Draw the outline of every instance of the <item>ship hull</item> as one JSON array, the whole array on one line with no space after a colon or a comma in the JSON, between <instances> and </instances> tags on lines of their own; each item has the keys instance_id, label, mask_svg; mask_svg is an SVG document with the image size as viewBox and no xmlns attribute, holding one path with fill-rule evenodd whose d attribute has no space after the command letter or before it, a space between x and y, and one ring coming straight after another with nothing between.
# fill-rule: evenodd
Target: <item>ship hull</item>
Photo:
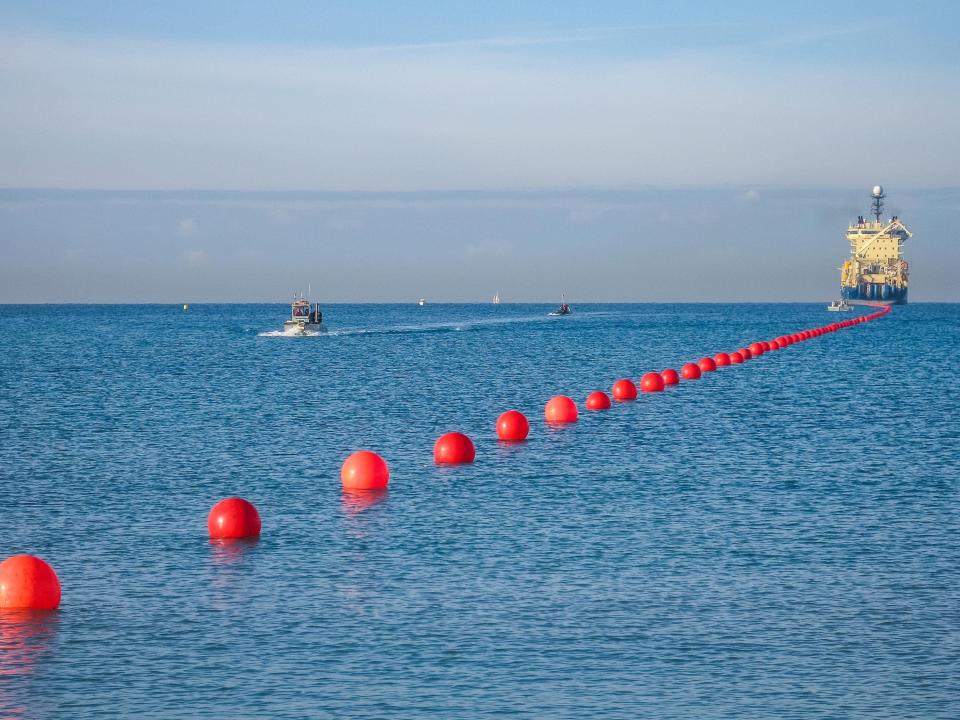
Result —
<instances>
[{"instance_id":1,"label":"ship hull","mask_svg":"<svg viewBox=\"0 0 960 720\"><path fill-rule=\"evenodd\" d=\"M842 286L841 291L841 297L853 303L862 302L879 303L887 305L897 305L906 304L908 289L887 284L873 283L862 283L857 286Z\"/></svg>"}]
</instances>

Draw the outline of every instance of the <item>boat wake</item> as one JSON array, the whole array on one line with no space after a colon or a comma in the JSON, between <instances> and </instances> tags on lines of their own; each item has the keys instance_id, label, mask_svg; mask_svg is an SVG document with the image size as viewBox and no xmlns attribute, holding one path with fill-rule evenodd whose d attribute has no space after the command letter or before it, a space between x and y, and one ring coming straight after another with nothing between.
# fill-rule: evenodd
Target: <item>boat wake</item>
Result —
<instances>
[{"instance_id":1,"label":"boat wake","mask_svg":"<svg viewBox=\"0 0 960 720\"><path fill-rule=\"evenodd\" d=\"M285 337L289 338L306 337L316 337L324 334L317 331L293 329L284 331L280 330L257 333L259 337Z\"/></svg>"},{"instance_id":2,"label":"boat wake","mask_svg":"<svg viewBox=\"0 0 960 720\"><path fill-rule=\"evenodd\" d=\"M308 331L302 334L294 331L270 331L258 333L259 337L301 337L306 336L347 337L359 335L460 332L525 323L540 323L549 322L555 318L537 314L526 316L503 318L486 318L470 320L368 327L364 328L335 328L322 333ZM602 315L607 313L579 313L580 318L592 315Z\"/></svg>"},{"instance_id":3,"label":"boat wake","mask_svg":"<svg viewBox=\"0 0 960 720\"><path fill-rule=\"evenodd\" d=\"M285 331L277 330L258 333L258 337L347 337L361 335L386 335L395 334L459 332L481 330L488 328L501 327L515 324L552 322L556 317L538 314L504 318L484 318L471 320L453 321L413 324L405 324L359 328L337 328L321 332L291 330ZM609 311L580 312L576 317L581 318L609 315Z\"/></svg>"}]
</instances>

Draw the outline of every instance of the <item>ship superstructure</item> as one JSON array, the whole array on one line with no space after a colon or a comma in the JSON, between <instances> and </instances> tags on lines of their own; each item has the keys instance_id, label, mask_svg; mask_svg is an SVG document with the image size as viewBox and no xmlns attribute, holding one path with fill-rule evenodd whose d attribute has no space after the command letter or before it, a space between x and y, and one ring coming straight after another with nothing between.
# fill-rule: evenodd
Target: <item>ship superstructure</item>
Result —
<instances>
[{"instance_id":1,"label":"ship superstructure","mask_svg":"<svg viewBox=\"0 0 960 720\"><path fill-rule=\"evenodd\" d=\"M905 304L907 300L909 265L903 258L903 243L913 235L898 217L894 216L888 220L882 219L884 191L880 185L873 187L872 195L874 220L870 221L860 216L856 224L850 224L846 235L851 247L851 257L841 267L841 297L852 302L861 301L882 302L888 304Z\"/></svg>"}]
</instances>

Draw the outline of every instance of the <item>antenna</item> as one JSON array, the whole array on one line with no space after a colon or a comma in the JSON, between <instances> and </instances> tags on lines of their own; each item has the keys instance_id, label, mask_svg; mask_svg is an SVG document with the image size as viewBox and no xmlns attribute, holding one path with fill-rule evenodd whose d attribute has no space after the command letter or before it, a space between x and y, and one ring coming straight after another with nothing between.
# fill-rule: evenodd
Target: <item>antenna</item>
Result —
<instances>
[{"instance_id":1,"label":"antenna","mask_svg":"<svg viewBox=\"0 0 960 720\"><path fill-rule=\"evenodd\" d=\"M873 204L873 213L876 219L879 224L884 205L883 200L885 196L884 188L880 185L875 185L872 192Z\"/></svg>"}]
</instances>

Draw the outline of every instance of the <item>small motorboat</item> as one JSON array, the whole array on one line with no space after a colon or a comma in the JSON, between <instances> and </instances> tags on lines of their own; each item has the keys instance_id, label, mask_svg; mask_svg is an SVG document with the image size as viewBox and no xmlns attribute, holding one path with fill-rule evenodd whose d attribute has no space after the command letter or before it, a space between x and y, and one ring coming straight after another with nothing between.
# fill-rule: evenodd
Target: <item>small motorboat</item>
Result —
<instances>
[{"instance_id":1,"label":"small motorboat","mask_svg":"<svg viewBox=\"0 0 960 720\"><path fill-rule=\"evenodd\" d=\"M827 310L833 312L846 312L851 311L854 309L852 304L844 299L832 301L827 307Z\"/></svg>"},{"instance_id":2,"label":"small motorboat","mask_svg":"<svg viewBox=\"0 0 960 720\"><path fill-rule=\"evenodd\" d=\"M283 335L311 335L326 332L327 328L323 323L323 314L318 303L312 304L302 296L294 298L291 308L291 318L283 322Z\"/></svg>"},{"instance_id":3,"label":"small motorboat","mask_svg":"<svg viewBox=\"0 0 960 720\"><path fill-rule=\"evenodd\" d=\"M563 297L561 303L557 309L549 313L549 315L554 316L562 316L571 314L572 310Z\"/></svg>"},{"instance_id":4,"label":"small motorboat","mask_svg":"<svg viewBox=\"0 0 960 720\"><path fill-rule=\"evenodd\" d=\"M426 299L421 297L418 302L418 305L421 306L421 307L426 305Z\"/></svg>"}]
</instances>

